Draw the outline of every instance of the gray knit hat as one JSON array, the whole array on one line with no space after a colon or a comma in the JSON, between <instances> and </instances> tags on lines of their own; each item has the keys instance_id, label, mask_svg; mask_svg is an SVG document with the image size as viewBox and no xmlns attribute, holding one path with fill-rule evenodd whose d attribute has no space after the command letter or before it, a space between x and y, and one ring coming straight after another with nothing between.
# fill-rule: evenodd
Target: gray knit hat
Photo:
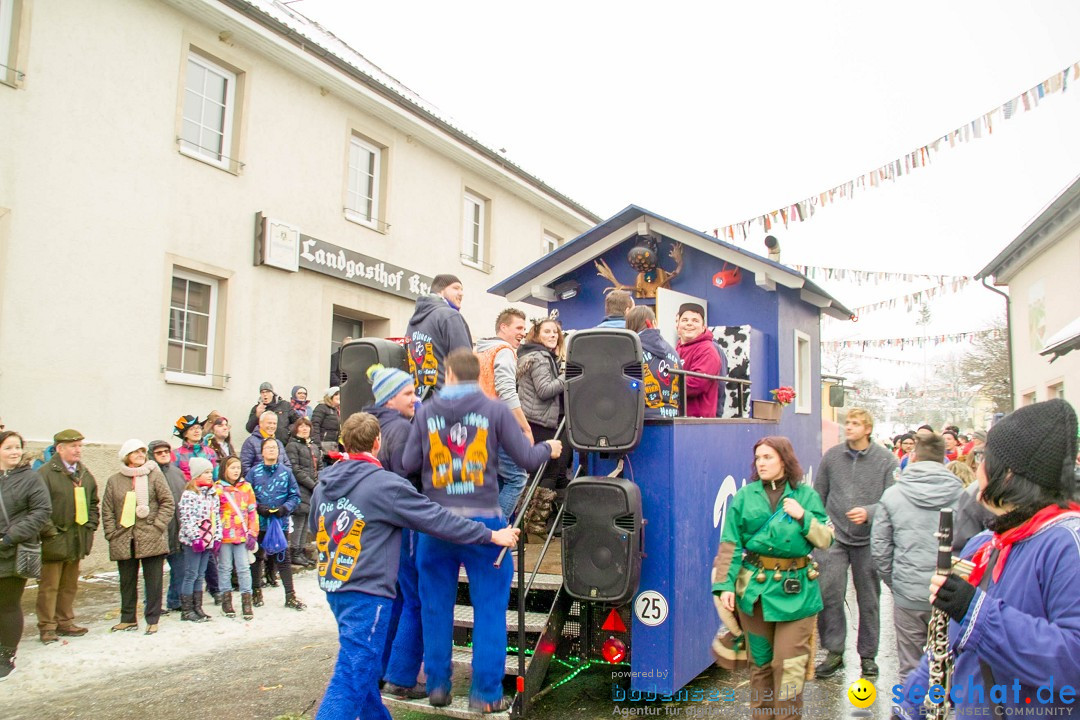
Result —
<instances>
[{"instance_id":1,"label":"gray knit hat","mask_svg":"<svg viewBox=\"0 0 1080 720\"><path fill-rule=\"evenodd\" d=\"M1016 474L1031 482L1050 489L1062 488L1066 497L1072 497L1077 449L1077 413L1065 400L1054 399L1020 408L1006 416L991 428L987 435L987 446L996 458Z\"/></svg>"}]
</instances>

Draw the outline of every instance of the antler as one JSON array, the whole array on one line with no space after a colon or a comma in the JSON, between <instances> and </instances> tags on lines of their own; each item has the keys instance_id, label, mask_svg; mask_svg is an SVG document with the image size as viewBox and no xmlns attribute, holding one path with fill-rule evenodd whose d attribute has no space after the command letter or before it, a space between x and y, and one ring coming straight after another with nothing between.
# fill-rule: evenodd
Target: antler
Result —
<instances>
[{"instance_id":1,"label":"antler","mask_svg":"<svg viewBox=\"0 0 1080 720\"><path fill-rule=\"evenodd\" d=\"M628 290L633 289L633 286L625 285L619 282L605 260L600 259L593 262L599 272L597 274L610 282L614 286L605 290L607 292L614 290Z\"/></svg>"},{"instance_id":2,"label":"antler","mask_svg":"<svg viewBox=\"0 0 1080 720\"><path fill-rule=\"evenodd\" d=\"M672 280L680 274L683 268L683 245L680 243L675 243L670 251L669 256L676 261L676 268L668 274L668 279Z\"/></svg>"}]
</instances>

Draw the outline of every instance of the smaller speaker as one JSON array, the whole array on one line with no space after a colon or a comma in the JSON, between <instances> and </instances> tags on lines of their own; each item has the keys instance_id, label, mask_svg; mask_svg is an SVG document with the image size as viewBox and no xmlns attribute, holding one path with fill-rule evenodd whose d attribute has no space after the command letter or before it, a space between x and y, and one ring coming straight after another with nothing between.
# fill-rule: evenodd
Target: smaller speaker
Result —
<instances>
[{"instance_id":1,"label":"smaller speaker","mask_svg":"<svg viewBox=\"0 0 1080 720\"><path fill-rule=\"evenodd\" d=\"M340 347L339 366L346 379L340 387L341 397L340 403L341 415L343 420L352 414L360 411L374 401L371 384L367 376L367 370L372 365L378 363L388 368L399 368L408 373L407 350L397 342L380 338L360 338Z\"/></svg>"},{"instance_id":2,"label":"smaller speaker","mask_svg":"<svg viewBox=\"0 0 1080 720\"><path fill-rule=\"evenodd\" d=\"M565 403L569 442L575 449L585 452L628 452L636 447L641 438L645 405L641 343L637 333L622 329L598 328L574 332L570 337L567 350L566 373L567 386Z\"/></svg>"},{"instance_id":3,"label":"smaller speaker","mask_svg":"<svg viewBox=\"0 0 1080 720\"><path fill-rule=\"evenodd\" d=\"M615 477L582 477L574 480L567 486L562 524L562 562L564 587L571 597L585 601L620 604L630 601L638 590L643 545L641 493L637 485L627 479Z\"/></svg>"}]
</instances>

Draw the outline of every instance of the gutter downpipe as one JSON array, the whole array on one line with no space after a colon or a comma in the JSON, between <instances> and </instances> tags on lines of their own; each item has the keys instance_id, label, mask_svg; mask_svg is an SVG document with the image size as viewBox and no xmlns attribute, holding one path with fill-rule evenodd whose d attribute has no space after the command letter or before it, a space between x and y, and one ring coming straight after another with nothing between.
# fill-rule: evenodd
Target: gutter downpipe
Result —
<instances>
[{"instance_id":1,"label":"gutter downpipe","mask_svg":"<svg viewBox=\"0 0 1080 720\"><path fill-rule=\"evenodd\" d=\"M1011 300L1010 295L987 284L986 280L986 276L981 278L981 285L986 289L1000 295L1005 298L1006 310L1007 346L1010 379L1010 385L1009 390L1011 410L1015 409L1015 380L1012 345L1011 318Z\"/></svg>"}]
</instances>

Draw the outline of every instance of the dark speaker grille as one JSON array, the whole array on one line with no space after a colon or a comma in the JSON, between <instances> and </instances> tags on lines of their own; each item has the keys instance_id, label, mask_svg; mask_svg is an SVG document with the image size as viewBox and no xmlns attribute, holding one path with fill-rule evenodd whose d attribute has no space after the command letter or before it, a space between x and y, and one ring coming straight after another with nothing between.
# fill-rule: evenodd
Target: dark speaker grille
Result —
<instances>
[{"instance_id":1,"label":"dark speaker grille","mask_svg":"<svg viewBox=\"0 0 1080 720\"><path fill-rule=\"evenodd\" d=\"M581 376L584 371L581 365L575 364L567 364L565 368L565 377L568 379L573 379ZM639 369L639 377L640 375L640 367Z\"/></svg>"},{"instance_id":2,"label":"dark speaker grille","mask_svg":"<svg viewBox=\"0 0 1080 720\"><path fill-rule=\"evenodd\" d=\"M562 520L562 525L564 528L573 526L577 524L577 517L573 513L569 512L564 509Z\"/></svg>"},{"instance_id":3,"label":"dark speaker grille","mask_svg":"<svg viewBox=\"0 0 1080 720\"><path fill-rule=\"evenodd\" d=\"M628 532L634 532L637 527L635 514L626 514L618 517L614 519L614 525L621 530Z\"/></svg>"},{"instance_id":4,"label":"dark speaker grille","mask_svg":"<svg viewBox=\"0 0 1080 720\"><path fill-rule=\"evenodd\" d=\"M641 380L643 377L643 368L641 363L633 363L623 366L623 372L626 376Z\"/></svg>"}]
</instances>

